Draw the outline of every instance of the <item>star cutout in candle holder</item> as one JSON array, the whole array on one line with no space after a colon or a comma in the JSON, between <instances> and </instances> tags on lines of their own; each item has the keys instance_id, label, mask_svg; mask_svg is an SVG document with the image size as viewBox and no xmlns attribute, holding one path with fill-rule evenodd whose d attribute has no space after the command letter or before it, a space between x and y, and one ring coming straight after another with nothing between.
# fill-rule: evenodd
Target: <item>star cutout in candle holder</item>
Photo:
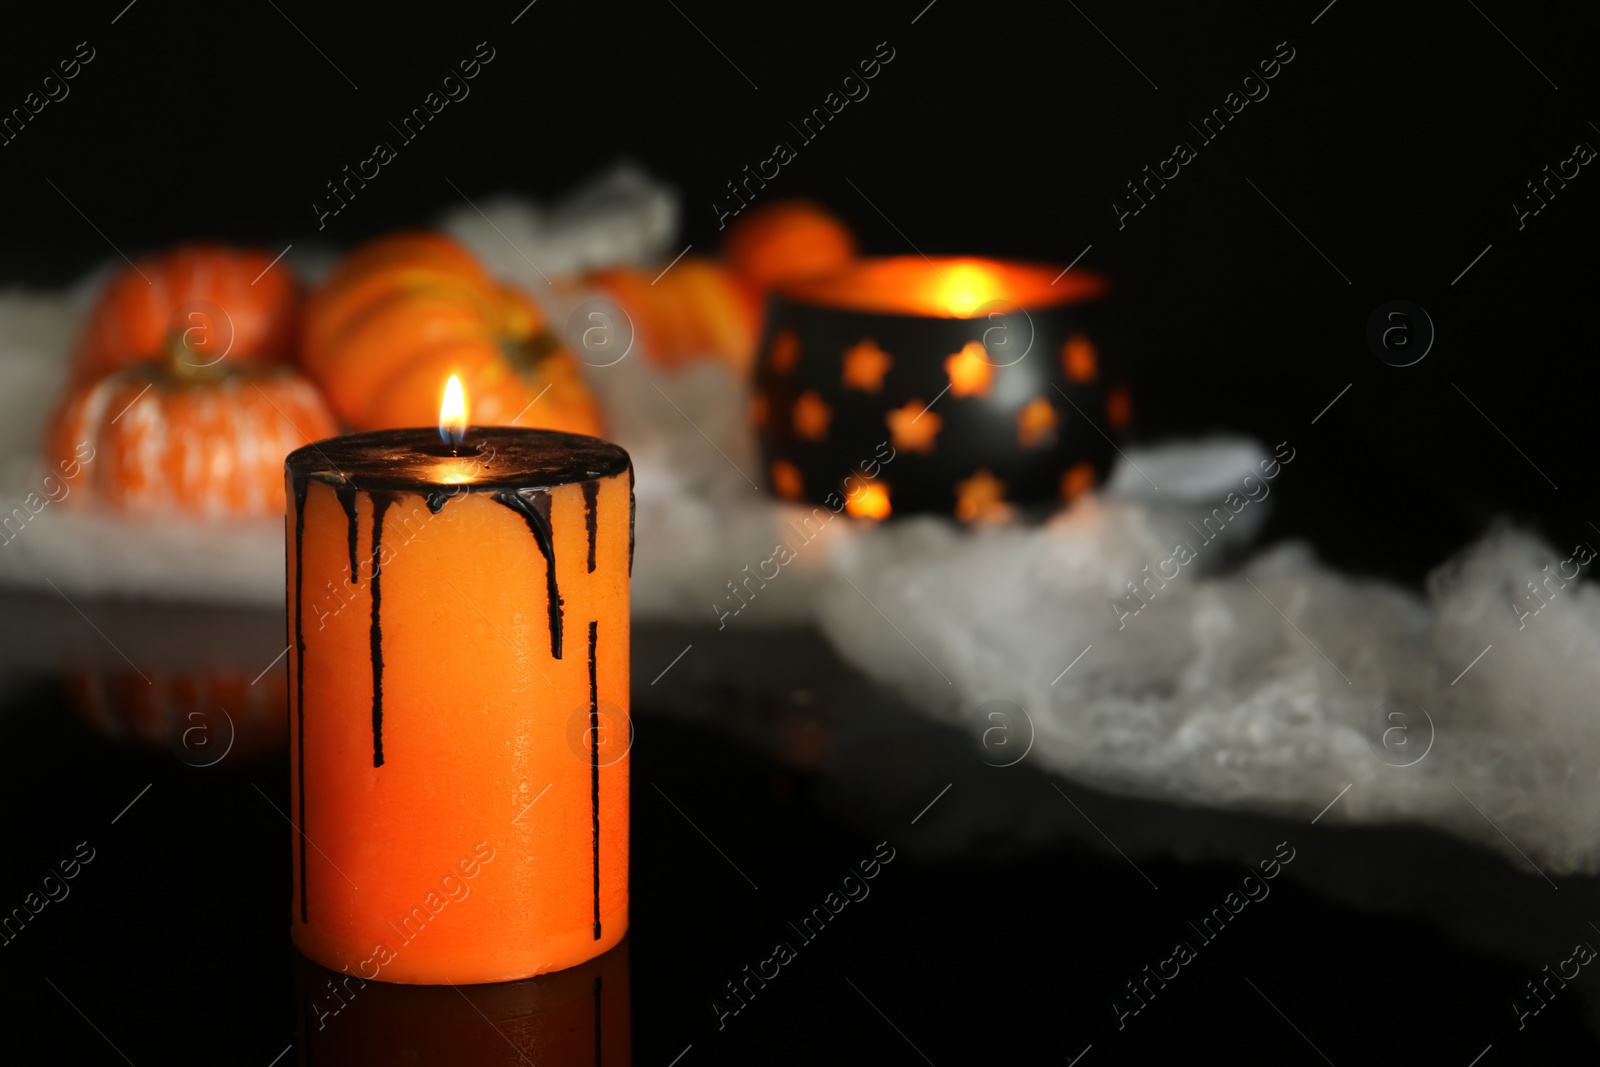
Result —
<instances>
[{"instance_id":1,"label":"star cutout in candle holder","mask_svg":"<svg viewBox=\"0 0 1600 1067\"><path fill-rule=\"evenodd\" d=\"M1055 436L1054 431L1058 423L1058 417L1053 407L1046 397L1036 397L1020 410L1018 417L1018 434L1019 444L1024 448L1033 448L1053 441Z\"/></svg>"},{"instance_id":2,"label":"star cutout in candle holder","mask_svg":"<svg viewBox=\"0 0 1600 1067\"><path fill-rule=\"evenodd\" d=\"M890 430L894 449L925 454L933 451L935 438L942 427L942 418L928 410L919 399L911 399L904 407L889 410L886 415L886 422Z\"/></svg>"},{"instance_id":3,"label":"star cutout in candle holder","mask_svg":"<svg viewBox=\"0 0 1600 1067\"><path fill-rule=\"evenodd\" d=\"M793 415L793 423L796 433L807 439L820 442L826 438L833 411L814 390L808 390L799 397L794 406Z\"/></svg>"},{"instance_id":4,"label":"star cutout in candle holder","mask_svg":"<svg viewBox=\"0 0 1600 1067\"><path fill-rule=\"evenodd\" d=\"M1066 376L1072 382L1085 383L1092 382L1097 378L1098 366L1097 352L1092 342L1082 335L1074 335L1065 342L1062 349L1063 370Z\"/></svg>"},{"instance_id":5,"label":"star cutout in candle holder","mask_svg":"<svg viewBox=\"0 0 1600 1067\"><path fill-rule=\"evenodd\" d=\"M958 482L956 486L957 496L955 515L960 521L1000 521L1010 516L1012 508L1004 502L1005 486L986 469L979 469L968 479Z\"/></svg>"},{"instance_id":6,"label":"star cutout in candle holder","mask_svg":"<svg viewBox=\"0 0 1600 1067\"><path fill-rule=\"evenodd\" d=\"M881 520L886 518L892 513L887 486L879 482L867 483L859 497L846 500L846 511L853 517Z\"/></svg>"},{"instance_id":7,"label":"star cutout in candle holder","mask_svg":"<svg viewBox=\"0 0 1600 1067\"><path fill-rule=\"evenodd\" d=\"M987 358L987 352L980 341L970 341L958 352L948 357L945 362L946 371L950 381L950 391L954 396L961 397L987 395L992 383L994 368Z\"/></svg>"},{"instance_id":8,"label":"star cutout in candle holder","mask_svg":"<svg viewBox=\"0 0 1600 1067\"><path fill-rule=\"evenodd\" d=\"M879 347L873 339L867 337L844 352L843 385L848 388L854 388L875 394L881 389L884 376L892 365L892 358Z\"/></svg>"},{"instance_id":9,"label":"star cutout in candle holder","mask_svg":"<svg viewBox=\"0 0 1600 1067\"><path fill-rule=\"evenodd\" d=\"M1061 497L1070 503L1090 490L1094 483L1095 474L1093 466L1089 462L1079 461L1061 476Z\"/></svg>"},{"instance_id":10,"label":"star cutout in candle holder","mask_svg":"<svg viewBox=\"0 0 1600 1067\"><path fill-rule=\"evenodd\" d=\"M1107 402L1107 422L1114 429L1124 429L1131 419L1131 396L1126 388L1117 388L1110 391Z\"/></svg>"},{"instance_id":11,"label":"star cutout in candle holder","mask_svg":"<svg viewBox=\"0 0 1600 1067\"><path fill-rule=\"evenodd\" d=\"M788 500L798 500L803 494L803 478L799 471L793 464L783 460L775 460L770 467L771 482L776 493L782 498Z\"/></svg>"},{"instance_id":12,"label":"star cutout in candle holder","mask_svg":"<svg viewBox=\"0 0 1600 1067\"><path fill-rule=\"evenodd\" d=\"M792 330L784 329L775 336L772 343L770 360L773 370L780 373L787 373L793 370L799 361L800 347L798 338Z\"/></svg>"}]
</instances>

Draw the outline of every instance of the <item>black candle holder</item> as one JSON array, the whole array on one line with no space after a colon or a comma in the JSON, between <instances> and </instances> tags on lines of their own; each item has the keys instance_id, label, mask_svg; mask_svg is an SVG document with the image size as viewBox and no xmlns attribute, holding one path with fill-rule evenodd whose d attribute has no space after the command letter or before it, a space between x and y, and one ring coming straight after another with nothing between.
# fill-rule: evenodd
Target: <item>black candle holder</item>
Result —
<instances>
[{"instance_id":1,"label":"black candle holder","mask_svg":"<svg viewBox=\"0 0 1600 1067\"><path fill-rule=\"evenodd\" d=\"M1104 480L1113 454L1112 440L1131 419L1131 400L1104 280L1096 276L1037 265L897 257L860 261L844 272L771 295L756 366L752 414L770 490L782 499L806 501L877 518L929 513L981 520L1069 500Z\"/></svg>"}]
</instances>

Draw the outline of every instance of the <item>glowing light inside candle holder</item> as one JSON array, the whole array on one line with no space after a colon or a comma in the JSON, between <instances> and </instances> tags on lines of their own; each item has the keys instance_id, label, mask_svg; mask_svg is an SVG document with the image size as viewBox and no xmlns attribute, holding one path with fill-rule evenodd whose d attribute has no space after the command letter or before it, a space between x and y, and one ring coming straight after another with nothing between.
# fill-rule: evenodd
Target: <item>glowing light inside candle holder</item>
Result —
<instances>
[{"instance_id":1,"label":"glowing light inside candle holder","mask_svg":"<svg viewBox=\"0 0 1600 1067\"><path fill-rule=\"evenodd\" d=\"M446 384L440 409L439 422L439 432L442 440L453 447L460 445L464 437L467 421L466 404L460 380L456 375L451 375Z\"/></svg>"},{"instance_id":2,"label":"glowing light inside candle holder","mask_svg":"<svg viewBox=\"0 0 1600 1067\"><path fill-rule=\"evenodd\" d=\"M780 287L781 294L804 304L849 310L958 319L987 318L991 312L1011 312L1020 309L1036 310L1100 297L1105 289L1103 281L1085 271L1064 272L1050 266L973 258L907 256L865 259L823 276L793 281Z\"/></svg>"},{"instance_id":3,"label":"glowing light inside candle holder","mask_svg":"<svg viewBox=\"0 0 1600 1067\"><path fill-rule=\"evenodd\" d=\"M981 305L995 298L1002 291L995 278L994 272L979 264L959 263L947 272L942 301L950 314L956 317L967 317Z\"/></svg>"}]
</instances>

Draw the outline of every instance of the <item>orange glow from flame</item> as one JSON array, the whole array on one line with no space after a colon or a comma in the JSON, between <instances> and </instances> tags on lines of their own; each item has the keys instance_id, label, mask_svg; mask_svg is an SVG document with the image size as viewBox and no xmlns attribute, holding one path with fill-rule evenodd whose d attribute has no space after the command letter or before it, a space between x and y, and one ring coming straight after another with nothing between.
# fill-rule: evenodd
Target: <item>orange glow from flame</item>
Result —
<instances>
[{"instance_id":1,"label":"orange glow from flame","mask_svg":"<svg viewBox=\"0 0 1600 1067\"><path fill-rule=\"evenodd\" d=\"M997 272L985 265L970 263L958 263L945 272L943 291L940 295L940 300L949 315L960 318L968 317L982 305L997 298L1004 292L1003 285L997 277Z\"/></svg>"},{"instance_id":2,"label":"orange glow from flame","mask_svg":"<svg viewBox=\"0 0 1600 1067\"><path fill-rule=\"evenodd\" d=\"M859 259L842 268L817 277L793 280L778 286L784 296L806 304L852 310L961 319L983 318L990 313L1050 307L1065 303L1094 299L1104 294L1105 282L1086 271L1063 272L1056 266L975 258L903 256ZM782 371L782 363L775 358L774 365Z\"/></svg>"}]
</instances>

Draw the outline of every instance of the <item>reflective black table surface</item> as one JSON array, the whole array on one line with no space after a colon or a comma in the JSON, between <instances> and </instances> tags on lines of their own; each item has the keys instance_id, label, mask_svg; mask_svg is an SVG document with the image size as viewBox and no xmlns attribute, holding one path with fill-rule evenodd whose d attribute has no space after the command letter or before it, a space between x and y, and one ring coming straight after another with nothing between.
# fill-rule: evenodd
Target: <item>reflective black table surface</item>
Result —
<instances>
[{"instance_id":1,"label":"reflective black table surface","mask_svg":"<svg viewBox=\"0 0 1600 1067\"><path fill-rule=\"evenodd\" d=\"M10 593L4 599L0 773L7 833L0 902L6 1062L177 1064L409 1064L1014 1063L1139 1064L1230 1057L1271 1064L1600 1063L1600 988L1575 945L1600 945L1595 879L1541 877L1434 832L1408 828L1353 828L1176 807L1085 790L1024 762L999 768L971 735L933 722L871 685L810 632L635 628L631 928L621 947L586 966L525 982L483 987L408 987L351 981L299 958L288 941L289 825L281 617L273 612L85 602Z\"/></svg>"}]
</instances>

